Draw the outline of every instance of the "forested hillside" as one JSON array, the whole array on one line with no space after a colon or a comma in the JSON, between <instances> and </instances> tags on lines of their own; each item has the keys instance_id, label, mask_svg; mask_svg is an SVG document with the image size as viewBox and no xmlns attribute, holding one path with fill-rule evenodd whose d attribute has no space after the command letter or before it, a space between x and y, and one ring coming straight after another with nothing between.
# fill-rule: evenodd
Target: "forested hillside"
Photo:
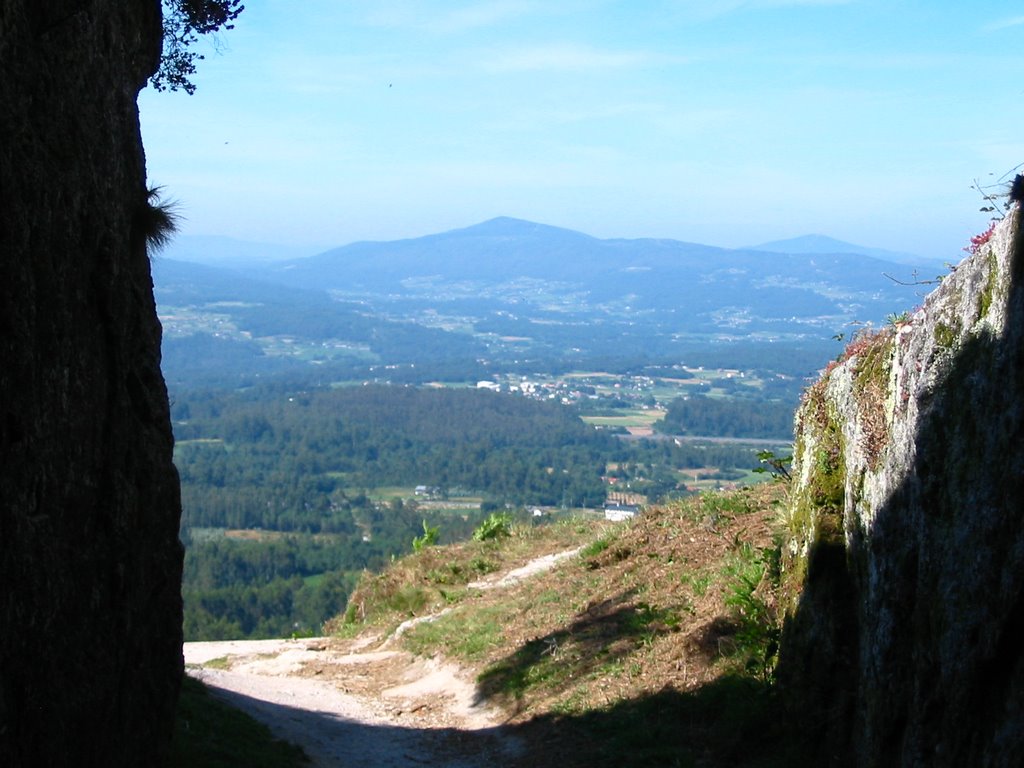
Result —
<instances>
[{"instance_id":1,"label":"forested hillside","mask_svg":"<svg viewBox=\"0 0 1024 768\"><path fill-rule=\"evenodd\" d=\"M348 498L352 489L424 485L446 489L468 489L510 503L588 506L598 504L605 498L601 480L607 458L614 453L615 439L589 428L564 407L477 390L452 390L364 386L261 399L240 396L190 400L176 409L176 416L188 416L176 423L178 464L186 497L185 526L265 527L279 530L344 531L351 525Z\"/></svg>"},{"instance_id":2,"label":"forested hillside","mask_svg":"<svg viewBox=\"0 0 1024 768\"><path fill-rule=\"evenodd\" d=\"M756 451L748 445L624 439L584 423L576 410L558 403L485 390L371 385L302 391L268 387L239 392L177 393L173 410L183 502L182 537L187 547L184 582L186 636L192 639L279 635L318 630L319 622L340 610L360 570L380 568L392 555L407 552L425 524L438 528L439 541L466 539L489 509L540 506L550 510L601 506L611 486L653 499L685 491L685 481L697 467L738 474L757 466ZM416 485L431 489L429 494L414 495Z\"/></svg>"},{"instance_id":3,"label":"forested hillside","mask_svg":"<svg viewBox=\"0 0 1024 768\"><path fill-rule=\"evenodd\" d=\"M675 399L669 405L663 420L655 424L655 429L665 434L731 437L791 439L793 430L793 407L787 402L762 401L754 402L694 395Z\"/></svg>"}]
</instances>

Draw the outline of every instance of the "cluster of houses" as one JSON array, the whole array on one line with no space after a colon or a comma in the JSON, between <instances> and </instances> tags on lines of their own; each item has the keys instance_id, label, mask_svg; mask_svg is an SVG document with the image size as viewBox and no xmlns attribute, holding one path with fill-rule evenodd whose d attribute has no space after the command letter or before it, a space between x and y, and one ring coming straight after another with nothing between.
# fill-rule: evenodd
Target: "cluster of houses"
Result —
<instances>
[{"instance_id":1,"label":"cluster of houses","mask_svg":"<svg viewBox=\"0 0 1024 768\"><path fill-rule=\"evenodd\" d=\"M585 400L599 400L603 396L597 393L595 387L582 380L572 381L557 380L553 381L535 382L522 377L518 379L514 377L507 382L500 382L489 380L478 381L475 388L499 392L507 392L521 395L539 400L555 400L567 405L575 404ZM624 382L615 382L610 387L604 382L605 392L604 397L617 397L636 398L654 386L654 380L645 376L635 376Z\"/></svg>"},{"instance_id":2,"label":"cluster of houses","mask_svg":"<svg viewBox=\"0 0 1024 768\"><path fill-rule=\"evenodd\" d=\"M644 498L637 494L614 492L609 494L603 509L605 519L610 521L619 522L631 519L639 513ZM441 489L435 486L417 485L414 490L415 496L420 499L427 500L439 498L441 494ZM530 511L533 518L537 520L545 516L545 511L540 507L531 507Z\"/></svg>"}]
</instances>

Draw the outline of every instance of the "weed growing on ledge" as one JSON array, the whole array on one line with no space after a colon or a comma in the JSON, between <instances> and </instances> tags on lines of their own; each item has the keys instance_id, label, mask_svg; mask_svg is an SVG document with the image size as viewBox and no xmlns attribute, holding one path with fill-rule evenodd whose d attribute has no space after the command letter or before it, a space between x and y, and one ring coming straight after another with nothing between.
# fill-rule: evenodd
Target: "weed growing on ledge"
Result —
<instances>
[{"instance_id":1,"label":"weed growing on ledge","mask_svg":"<svg viewBox=\"0 0 1024 768\"><path fill-rule=\"evenodd\" d=\"M150 255L168 245L177 231L181 218L177 201L171 200L163 200L163 187L156 186L147 189L145 199L136 212L134 226L136 232L145 242Z\"/></svg>"},{"instance_id":2,"label":"weed growing on ledge","mask_svg":"<svg viewBox=\"0 0 1024 768\"><path fill-rule=\"evenodd\" d=\"M731 609L739 627L734 636L734 656L741 664L745 671L766 682L772 682L777 658L780 636L779 623L774 609L763 597L763 581L774 572L777 578L778 567L769 568L769 562L779 563L779 552L777 548L757 549L747 541L738 542L733 554L724 567L723 574L727 580L725 603Z\"/></svg>"},{"instance_id":3,"label":"weed growing on ledge","mask_svg":"<svg viewBox=\"0 0 1024 768\"><path fill-rule=\"evenodd\" d=\"M429 526L425 519L422 522L423 534L412 539L413 552L419 552L426 547L436 545L440 530L439 526Z\"/></svg>"},{"instance_id":4,"label":"weed growing on ledge","mask_svg":"<svg viewBox=\"0 0 1024 768\"><path fill-rule=\"evenodd\" d=\"M971 237L969 245L964 247L962 250L972 256L977 254L989 241L994 232L997 222L995 219L985 231L977 235Z\"/></svg>"}]
</instances>

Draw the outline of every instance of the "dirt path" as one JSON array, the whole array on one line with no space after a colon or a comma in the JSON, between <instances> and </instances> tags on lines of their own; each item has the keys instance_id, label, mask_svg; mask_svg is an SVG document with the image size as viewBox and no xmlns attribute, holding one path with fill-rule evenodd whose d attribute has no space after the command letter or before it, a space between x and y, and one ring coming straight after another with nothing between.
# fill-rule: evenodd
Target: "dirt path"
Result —
<instances>
[{"instance_id":1,"label":"dirt path","mask_svg":"<svg viewBox=\"0 0 1024 768\"><path fill-rule=\"evenodd\" d=\"M477 699L474 683L455 665L434 659L421 659L397 648L390 638L362 637L350 641L335 638L185 643L184 654L188 673L202 680L216 693L268 725L276 735L302 746L316 767L400 768L439 764L456 768L480 768L510 763L521 750L521 744L501 726L505 715ZM499 589L552 567L577 549L536 559L522 568L470 585L478 589Z\"/></svg>"}]
</instances>

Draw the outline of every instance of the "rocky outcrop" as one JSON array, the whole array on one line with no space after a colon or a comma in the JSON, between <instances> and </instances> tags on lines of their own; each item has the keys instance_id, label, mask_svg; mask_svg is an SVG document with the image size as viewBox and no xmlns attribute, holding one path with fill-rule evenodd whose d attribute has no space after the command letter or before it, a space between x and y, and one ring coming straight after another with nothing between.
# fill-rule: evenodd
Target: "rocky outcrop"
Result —
<instances>
[{"instance_id":1,"label":"rocky outcrop","mask_svg":"<svg viewBox=\"0 0 1024 768\"><path fill-rule=\"evenodd\" d=\"M790 538L783 552L784 577L792 598L784 632L778 675L817 764L872 766L1014 766L1024 754L1024 244L1018 208L926 298L922 307L880 334L861 336L806 394L797 416L793 491L787 517Z\"/></svg>"},{"instance_id":2,"label":"rocky outcrop","mask_svg":"<svg viewBox=\"0 0 1024 768\"><path fill-rule=\"evenodd\" d=\"M161 27L159 1L81 0L0 0L0 387L0 761L3 766L101 765L145 766L158 764L169 739L181 670L179 502L166 393L159 367L160 330L155 311L146 247L138 225L146 200L144 160L135 98L159 60Z\"/></svg>"}]
</instances>

